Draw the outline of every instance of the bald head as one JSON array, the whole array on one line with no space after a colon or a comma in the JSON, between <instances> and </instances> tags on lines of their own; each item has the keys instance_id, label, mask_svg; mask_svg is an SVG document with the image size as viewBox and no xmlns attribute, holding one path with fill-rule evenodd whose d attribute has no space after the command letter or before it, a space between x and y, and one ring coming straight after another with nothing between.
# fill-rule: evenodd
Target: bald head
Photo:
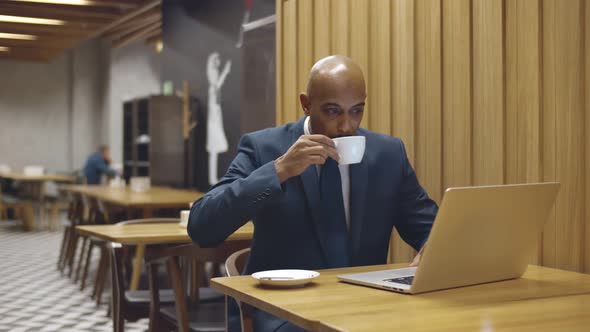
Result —
<instances>
[{"instance_id":1,"label":"bald head","mask_svg":"<svg viewBox=\"0 0 590 332\"><path fill-rule=\"evenodd\" d=\"M364 77L361 68L350 58L339 55L332 55L324 58L315 63L311 70L308 78L307 91L300 94L300 101L305 114L309 116L310 120L312 133L325 135L331 138L343 136L355 135L363 116L366 94Z\"/></svg>"},{"instance_id":2,"label":"bald head","mask_svg":"<svg viewBox=\"0 0 590 332\"><path fill-rule=\"evenodd\" d=\"M310 97L315 94L318 90L322 90L328 87L354 87L360 89L365 90L364 75L359 65L350 58L342 55L332 55L321 59L316 62L311 69L308 77L307 88L307 93Z\"/></svg>"}]
</instances>

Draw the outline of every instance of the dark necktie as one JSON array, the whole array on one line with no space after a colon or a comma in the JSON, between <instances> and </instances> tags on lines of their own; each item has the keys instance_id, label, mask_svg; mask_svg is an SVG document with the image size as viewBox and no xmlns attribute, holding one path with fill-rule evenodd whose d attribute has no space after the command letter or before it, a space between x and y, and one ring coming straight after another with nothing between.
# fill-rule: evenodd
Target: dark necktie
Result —
<instances>
[{"instance_id":1,"label":"dark necktie","mask_svg":"<svg viewBox=\"0 0 590 332\"><path fill-rule=\"evenodd\" d=\"M342 191L342 187L340 173L337 162L329 157L321 168L320 177L320 192L322 211L322 219L320 223L325 244L329 267L333 268L350 266L350 241L346 223Z\"/></svg>"}]
</instances>

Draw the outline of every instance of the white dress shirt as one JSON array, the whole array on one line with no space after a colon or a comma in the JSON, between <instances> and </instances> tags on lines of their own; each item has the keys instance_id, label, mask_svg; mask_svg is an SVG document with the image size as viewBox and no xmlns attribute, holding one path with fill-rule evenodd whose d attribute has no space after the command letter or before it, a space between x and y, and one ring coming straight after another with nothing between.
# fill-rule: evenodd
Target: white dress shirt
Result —
<instances>
[{"instance_id":1,"label":"white dress shirt","mask_svg":"<svg viewBox=\"0 0 590 332\"><path fill-rule=\"evenodd\" d=\"M338 165L340 172L342 187L342 193L345 213L345 217L348 231L350 228L350 184L349 169L349 165ZM310 119L308 115L304 122L304 135L310 135L312 131L311 130ZM320 175L321 165L316 165L316 169L319 177Z\"/></svg>"}]
</instances>

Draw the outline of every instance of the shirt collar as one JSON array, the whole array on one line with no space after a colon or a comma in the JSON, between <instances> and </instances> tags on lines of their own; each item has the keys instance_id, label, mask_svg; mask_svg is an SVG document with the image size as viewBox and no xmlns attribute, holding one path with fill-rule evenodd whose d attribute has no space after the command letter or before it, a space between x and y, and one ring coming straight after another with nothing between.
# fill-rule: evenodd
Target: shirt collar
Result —
<instances>
[{"instance_id":1,"label":"shirt collar","mask_svg":"<svg viewBox=\"0 0 590 332\"><path fill-rule=\"evenodd\" d=\"M310 118L311 117L307 116L304 121L304 134L307 135L311 135Z\"/></svg>"}]
</instances>

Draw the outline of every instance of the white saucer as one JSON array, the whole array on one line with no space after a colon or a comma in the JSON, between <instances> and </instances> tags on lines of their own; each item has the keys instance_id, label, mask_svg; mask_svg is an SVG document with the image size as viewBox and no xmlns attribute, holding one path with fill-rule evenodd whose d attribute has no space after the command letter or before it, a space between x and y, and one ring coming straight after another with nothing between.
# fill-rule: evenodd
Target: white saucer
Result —
<instances>
[{"instance_id":1,"label":"white saucer","mask_svg":"<svg viewBox=\"0 0 590 332\"><path fill-rule=\"evenodd\" d=\"M262 271L252 274L252 277L258 280L261 284L265 285L278 286L298 286L307 284L320 275L320 273L315 271L305 270L287 269L289 270L276 270Z\"/></svg>"}]
</instances>

